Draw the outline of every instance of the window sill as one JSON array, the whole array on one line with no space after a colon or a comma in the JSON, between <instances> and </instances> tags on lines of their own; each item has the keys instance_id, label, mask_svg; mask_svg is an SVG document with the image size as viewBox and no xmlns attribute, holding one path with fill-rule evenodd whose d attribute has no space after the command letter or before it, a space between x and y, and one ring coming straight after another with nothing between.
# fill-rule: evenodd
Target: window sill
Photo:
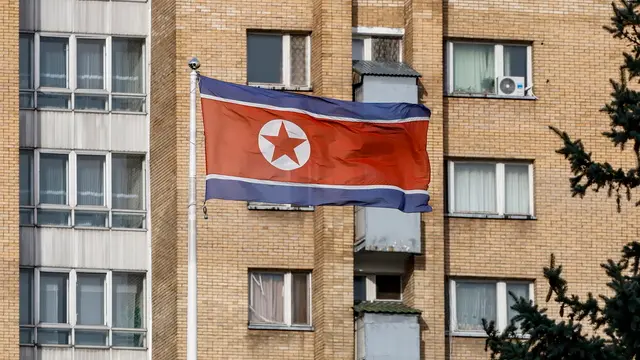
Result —
<instances>
[{"instance_id":1,"label":"window sill","mask_svg":"<svg viewBox=\"0 0 640 360\"><path fill-rule=\"evenodd\" d=\"M462 331L456 331L452 332L446 331L444 335L448 336L466 338L486 338L489 336L484 332L474 332L470 331L466 332ZM517 339L523 339L521 340L529 339L530 335L526 334L522 335L523 334L517 334Z\"/></svg>"},{"instance_id":2,"label":"window sill","mask_svg":"<svg viewBox=\"0 0 640 360\"><path fill-rule=\"evenodd\" d=\"M278 84L259 84L249 83L246 85L259 88L274 90L291 91L309 92L312 92L313 90L312 86L289 86Z\"/></svg>"},{"instance_id":3,"label":"window sill","mask_svg":"<svg viewBox=\"0 0 640 360\"><path fill-rule=\"evenodd\" d=\"M527 100L531 101L534 100L538 100L538 97L534 95L516 96L509 96L493 94L476 94L454 93L445 93L445 97L460 98L472 98L493 99L516 100Z\"/></svg>"},{"instance_id":4,"label":"window sill","mask_svg":"<svg viewBox=\"0 0 640 360\"><path fill-rule=\"evenodd\" d=\"M249 330L265 330L288 331L314 331L313 326L300 325L298 326L276 325L272 325L262 324L261 325L255 324L249 324L248 327Z\"/></svg>"},{"instance_id":5,"label":"window sill","mask_svg":"<svg viewBox=\"0 0 640 360\"><path fill-rule=\"evenodd\" d=\"M471 214L445 213L445 217L456 218L484 219L507 220L537 220L536 216L528 215L506 215L484 214Z\"/></svg>"},{"instance_id":6,"label":"window sill","mask_svg":"<svg viewBox=\"0 0 640 360\"><path fill-rule=\"evenodd\" d=\"M111 112L112 114L125 115L147 115L147 112L140 112L121 110L112 110ZM116 0L112 0L114 1Z\"/></svg>"},{"instance_id":7,"label":"window sill","mask_svg":"<svg viewBox=\"0 0 640 360\"><path fill-rule=\"evenodd\" d=\"M74 111L72 109L64 108L42 108L38 107L34 109L38 111L42 111L61 112L70 112Z\"/></svg>"}]
</instances>

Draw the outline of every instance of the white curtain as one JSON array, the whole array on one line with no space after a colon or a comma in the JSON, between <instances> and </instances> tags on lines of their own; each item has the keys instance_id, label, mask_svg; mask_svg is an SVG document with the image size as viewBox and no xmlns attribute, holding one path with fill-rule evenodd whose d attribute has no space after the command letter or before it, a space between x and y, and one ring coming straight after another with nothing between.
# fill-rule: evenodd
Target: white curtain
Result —
<instances>
[{"instance_id":1,"label":"white curtain","mask_svg":"<svg viewBox=\"0 0 640 360\"><path fill-rule=\"evenodd\" d=\"M143 64L143 39L113 39L112 44L112 91L118 93L143 93L143 78L142 74Z\"/></svg>"},{"instance_id":2,"label":"white curtain","mask_svg":"<svg viewBox=\"0 0 640 360\"><path fill-rule=\"evenodd\" d=\"M82 89L104 89L104 40L88 39L78 39L77 44L77 88Z\"/></svg>"},{"instance_id":3,"label":"white curtain","mask_svg":"<svg viewBox=\"0 0 640 360\"><path fill-rule=\"evenodd\" d=\"M20 270L19 299L19 319L21 325L26 324L33 324L32 309L33 294L32 287L33 286L32 279L32 272L29 270Z\"/></svg>"},{"instance_id":4,"label":"white curtain","mask_svg":"<svg viewBox=\"0 0 640 360\"><path fill-rule=\"evenodd\" d=\"M32 178L33 160L33 156L31 152L24 151L20 151L19 165L20 199L20 205L32 205L32 195L31 197L32 189Z\"/></svg>"},{"instance_id":5,"label":"white curtain","mask_svg":"<svg viewBox=\"0 0 640 360\"><path fill-rule=\"evenodd\" d=\"M518 313L510 308L515 304L515 302L509 292L513 293L518 299L522 297L528 300L530 299L529 288L529 284L523 283L507 283L507 318L510 322Z\"/></svg>"},{"instance_id":6,"label":"white curtain","mask_svg":"<svg viewBox=\"0 0 640 360\"><path fill-rule=\"evenodd\" d=\"M113 296L112 303L113 311L113 327L118 328L126 328L131 329L138 328L142 328L144 294L143 291L143 283L144 279L143 275L133 274L113 274Z\"/></svg>"},{"instance_id":7,"label":"white curtain","mask_svg":"<svg viewBox=\"0 0 640 360\"><path fill-rule=\"evenodd\" d=\"M103 325L104 323L104 274L78 274L77 285L77 322L81 325Z\"/></svg>"},{"instance_id":8,"label":"white curtain","mask_svg":"<svg viewBox=\"0 0 640 360\"><path fill-rule=\"evenodd\" d=\"M508 214L529 214L529 205L530 201L529 190L529 180L528 165L505 165L505 212Z\"/></svg>"},{"instance_id":9,"label":"white curtain","mask_svg":"<svg viewBox=\"0 0 640 360\"><path fill-rule=\"evenodd\" d=\"M67 88L67 60L68 38L63 38L41 37L40 40L40 86L45 87Z\"/></svg>"},{"instance_id":10,"label":"white curtain","mask_svg":"<svg viewBox=\"0 0 640 360\"><path fill-rule=\"evenodd\" d=\"M250 275L250 299L249 308L250 322L256 324L280 324L284 323L284 275L280 274L265 274L255 273Z\"/></svg>"},{"instance_id":11,"label":"white curtain","mask_svg":"<svg viewBox=\"0 0 640 360\"><path fill-rule=\"evenodd\" d=\"M67 204L67 163L68 155L58 154L43 154L40 155L40 184L39 194L40 198L40 203L47 204Z\"/></svg>"},{"instance_id":12,"label":"white curtain","mask_svg":"<svg viewBox=\"0 0 640 360\"><path fill-rule=\"evenodd\" d=\"M78 205L104 205L104 156L88 155L77 155L77 201Z\"/></svg>"},{"instance_id":13,"label":"white curtain","mask_svg":"<svg viewBox=\"0 0 640 360\"><path fill-rule=\"evenodd\" d=\"M144 174L142 166L143 162L143 157L139 155L112 155L112 208L117 209L136 210L140 210L144 209L142 191L143 193L143 182Z\"/></svg>"},{"instance_id":14,"label":"white curtain","mask_svg":"<svg viewBox=\"0 0 640 360\"><path fill-rule=\"evenodd\" d=\"M496 197L496 168L494 164L471 163L454 163L454 211L460 213L474 213L478 212L483 213L495 213L497 200Z\"/></svg>"},{"instance_id":15,"label":"white curtain","mask_svg":"<svg viewBox=\"0 0 640 360\"><path fill-rule=\"evenodd\" d=\"M496 301L496 284L492 283L470 282L456 281L456 307L457 331L482 331L482 319L489 321L496 321L497 302Z\"/></svg>"},{"instance_id":16,"label":"white curtain","mask_svg":"<svg viewBox=\"0 0 640 360\"><path fill-rule=\"evenodd\" d=\"M67 275L60 273L41 273L40 278L40 322L49 323L67 323Z\"/></svg>"},{"instance_id":17,"label":"white curtain","mask_svg":"<svg viewBox=\"0 0 640 360\"><path fill-rule=\"evenodd\" d=\"M494 74L495 70L494 65L494 45L478 44L455 43L453 47L453 58L454 92L475 93L494 92Z\"/></svg>"}]
</instances>

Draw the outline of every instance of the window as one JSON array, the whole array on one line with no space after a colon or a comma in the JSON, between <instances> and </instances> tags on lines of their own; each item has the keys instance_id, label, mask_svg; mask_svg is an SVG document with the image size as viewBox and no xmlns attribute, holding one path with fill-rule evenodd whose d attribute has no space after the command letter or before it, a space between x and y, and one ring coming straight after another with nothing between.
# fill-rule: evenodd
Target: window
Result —
<instances>
[{"instance_id":1,"label":"window","mask_svg":"<svg viewBox=\"0 0 640 360\"><path fill-rule=\"evenodd\" d=\"M402 62L402 37L396 36L373 36L355 35L352 40L352 60L369 60L383 62Z\"/></svg>"},{"instance_id":2,"label":"window","mask_svg":"<svg viewBox=\"0 0 640 360\"><path fill-rule=\"evenodd\" d=\"M533 182L533 167L532 163L514 162L457 161L449 161L449 214L470 216L524 218L532 217L534 213Z\"/></svg>"},{"instance_id":3,"label":"window","mask_svg":"<svg viewBox=\"0 0 640 360\"><path fill-rule=\"evenodd\" d=\"M359 275L354 277L354 302L369 301L401 301L403 288L402 279L402 275Z\"/></svg>"},{"instance_id":4,"label":"window","mask_svg":"<svg viewBox=\"0 0 640 360\"><path fill-rule=\"evenodd\" d=\"M64 345L137 348L146 346L145 341L146 330L145 325L145 277L144 273L104 272L73 270L66 272L25 269L20 270L20 344L57 345ZM34 319L33 304L39 307L39 319ZM39 285L39 292L33 293L34 277Z\"/></svg>"},{"instance_id":5,"label":"window","mask_svg":"<svg viewBox=\"0 0 640 360\"><path fill-rule=\"evenodd\" d=\"M87 153L76 151L67 153L36 151L39 167L38 185L37 215L34 221L28 195L31 187L27 180L31 172L29 152L25 152L21 160L21 225L32 224L56 226L99 227L138 229L145 229L145 199L144 192L145 164L144 155L109 153ZM76 189L72 194L68 189Z\"/></svg>"},{"instance_id":6,"label":"window","mask_svg":"<svg viewBox=\"0 0 640 360\"><path fill-rule=\"evenodd\" d=\"M20 186L19 184L20 223L21 225L26 224L33 224L34 201L33 196L33 182L34 184L33 173L34 166L33 163L33 151L21 149L19 157L19 178Z\"/></svg>"},{"instance_id":7,"label":"window","mask_svg":"<svg viewBox=\"0 0 640 360\"><path fill-rule=\"evenodd\" d=\"M486 336L482 326L482 319L495 322L498 330L504 330L516 314L515 310L509 309L516 301L509 295L509 291L518 298L523 297L534 302L534 286L532 282L522 281L469 280L450 280L450 327L452 334Z\"/></svg>"},{"instance_id":8,"label":"window","mask_svg":"<svg viewBox=\"0 0 640 360\"><path fill-rule=\"evenodd\" d=\"M247 81L251 85L297 89L305 89L310 87L310 36L301 34L252 33L247 33Z\"/></svg>"},{"instance_id":9,"label":"window","mask_svg":"<svg viewBox=\"0 0 640 360\"><path fill-rule=\"evenodd\" d=\"M294 327L298 326L307 327L311 325L311 281L309 272L252 272L249 275L249 325L254 326Z\"/></svg>"},{"instance_id":10,"label":"window","mask_svg":"<svg viewBox=\"0 0 640 360\"><path fill-rule=\"evenodd\" d=\"M71 109L89 111L145 112L144 55L144 39L134 38L100 37L79 35L53 36L20 34L20 108L56 109ZM38 74L34 75L33 59L39 59L39 67ZM36 97L33 90L37 90Z\"/></svg>"},{"instance_id":11,"label":"window","mask_svg":"<svg viewBox=\"0 0 640 360\"><path fill-rule=\"evenodd\" d=\"M496 78L502 76L524 77L525 89L529 89L532 82L532 65L531 46L523 44L503 44L460 41L448 42L447 53L448 60L447 65L447 92L451 94L496 94ZM524 95L531 95L530 91L526 91Z\"/></svg>"}]
</instances>

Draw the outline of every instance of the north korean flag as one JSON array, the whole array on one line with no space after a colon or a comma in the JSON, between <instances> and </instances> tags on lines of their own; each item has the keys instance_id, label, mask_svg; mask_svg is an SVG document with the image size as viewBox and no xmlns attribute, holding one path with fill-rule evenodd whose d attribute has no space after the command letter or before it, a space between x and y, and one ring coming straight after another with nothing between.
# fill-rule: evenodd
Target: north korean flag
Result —
<instances>
[{"instance_id":1,"label":"north korean flag","mask_svg":"<svg viewBox=\"0 0 640 360\"><path fill-rule=\"evenodd\" d=\"M430 212L428 188L430 177L430 166L426 148L430 110L421 104L397 103L366 103L343 101L264 89L234 84L200 76L199 80L205 137L206 167L206 199L218 199L263 202L301 206L331 205L336 206L355 205L398 209L404 212Z\"/></svg>"}]
</instances>

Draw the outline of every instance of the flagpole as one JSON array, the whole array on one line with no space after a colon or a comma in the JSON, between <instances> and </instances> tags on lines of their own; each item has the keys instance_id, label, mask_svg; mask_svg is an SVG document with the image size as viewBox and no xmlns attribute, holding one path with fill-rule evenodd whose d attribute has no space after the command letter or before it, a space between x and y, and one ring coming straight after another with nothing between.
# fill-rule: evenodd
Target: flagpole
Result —
<instances>
[{"instance_id":1,"label":"flagpole","mask_svg":"<svg viewBox=\"0 0 640 360\"><path fill-rule=\"evenodd\" d=\"M188 208L188 268L187 321L187 360L197 360L197 260L196 245L197 241L196 232L196 97L199 63L198 59L194 57L188 64L191 69L190 78L190 101L189 146L189 185Z\"/></svg>"}]
</instances>

